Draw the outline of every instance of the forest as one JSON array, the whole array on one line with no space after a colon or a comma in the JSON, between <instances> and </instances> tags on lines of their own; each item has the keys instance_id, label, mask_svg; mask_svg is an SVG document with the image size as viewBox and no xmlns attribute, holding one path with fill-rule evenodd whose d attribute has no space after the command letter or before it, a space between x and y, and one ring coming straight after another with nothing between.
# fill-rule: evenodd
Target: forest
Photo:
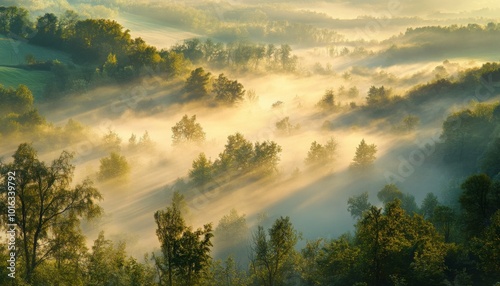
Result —
<instances>
[{"instance_id":1,"label":"forest","mask_svg":"<svg viewBox=\"0 0 500 286\"><path fill-rule=\"evenodd\" d=\"M202 1L198 2L110 1L0 1L0 285L249 285L277 286L282 285L500 285L500 81L498 5L458 1L455 10L424 0L425 12L408 3L375 1Z\"/></svg>"}]
</instances>

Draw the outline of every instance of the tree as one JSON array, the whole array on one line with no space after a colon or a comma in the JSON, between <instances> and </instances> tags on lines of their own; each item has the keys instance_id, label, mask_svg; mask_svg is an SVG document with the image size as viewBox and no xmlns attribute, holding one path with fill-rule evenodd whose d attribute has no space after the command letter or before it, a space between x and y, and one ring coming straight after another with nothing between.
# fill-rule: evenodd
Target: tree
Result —
<instances>
[{"instance_id":1,"label":"tree","mask_svg":"<svg viewBox=\"0 0 500 286\"><path fill-rule=\"evenodd\" d=\"M228 136L227 142L225 148L223 152L219 154L219 157L214 164L216 167L218 173L232 173L237 175L245 173L249 170L252 165L252 161L255 155L252 143L246 139L244 137L241 133L235 133L237 134Z\"/></svg>"},{"instance_id":2,"label":"tree","mask_svg":"<svg viewBox=\"0 0 500 286\"><path fill-rule=\"evenodd\" d=\"M115 178L126 178L130 172L130 167L125 157L115 152L111 152L109 157L105 157L100 159L100 164L98 176L98 179L102 181Z\"/></svg>"},{"instance_id":3,"label":"tree","mask_svg":"<svg viewBox=\"0 0 500 286\"><path fill-rule=\"evenodd\" d=\"M319 275L319 280L315 285L355 285L356 282L360 281L360 255L361 251L359 247L355 245L353 239L348 235L343 235L338 238L326 243L320 250L316 259Z\"/></svg>"},{"instance_id":4,"label":"tree","mask_svg":"<svg viewBox=\"0 0 500 286\"><path fill-rule=\"evenodd\" d=\"M476 246L475 253L479 258L479 265L483 274L482 279L485 284L488 285L499 281L500 277L500 235L499 237L500 229L500 210L498 210L491 216L491 223L478 238L473 238L473 242Z\"/></svg>"},{"instance_id":5,"label":"tree","mask_svg":"<svg viewBox=\"0 0 500 286\"><path fill-rule=\"evenodd\" d=\"M167 274L167 281L169 286L173 286L174 272L176 266L174 262L174 258L176 254L176 248L184 230L186 229L186 226L178 205L174 203L164 211L157 211L154 216L157 227L156 233L160 242L163 256L161 260L156 260L157 268L158 266L162 275ZM160 281L164 280L164 276L160 276Z\"/></svg>"},{"instance_id":6,"label":"tree","mask_svg":"<svg viewBox=\"0 0 500 286\"><path fill-rule=\"evenodd\" d=\"M414 215L414 214L419 212L419 209L415 201L415 197L413 195L409 194L403 194L403 198L401 200L401 205L404 210L410 215Z\"/></svg>"},{"instance_id":7,"label":"tree","mask_svg":"<svg viewBox=\"0 0 500 286\"><path fill-rule=\"evenodd\" d=\"M92 247L92 253L88 255L87 270L87 280L85 285L99 286L112 285L133 285L139 286L154 285L154 274L153 270L150 266L139 263L132 257L127 257L125 249L126 245L122 242L115 244L110 240L106 240L102 231L99 234Z\"/></svg>"},{"instance_id":8,"label":"tree","mask_svg":"<svg viewBox=\"0 0 500 286\"><path fill-rule=\"evenodd\" d=\"M37 45L46 46L54 48L61 48L62 41L61 36L61 30L59 27L59 22L57 16L51 13L46 13L45 15L38 18L36 26L37 32L31 40L29 41Z\"/></svg>"},{"instance_id":9,"label":"tree","mask_svg":"<svg viewBox=\"0 0 500 286\"><path fill-rule=\"evenodd\" d=\"M445 242L450 242L451 232L455 219L455 214L452 208L445 206L439 205L434 208L433 213L431 217L431 221L439 232L443 235Z\"/></svg>"},{"instance_id":10,"label":"tree","mask_svg":"<svg viewBox=\"0 0 500 286\"><path fill-rule=\"evenodd\" d=\"M491 177L493 178L499 174L500 174L500 138L495 138L490 144L490 145L483 156L482 161L481 167L482 171L483 171Z\"/></svg>"},{"instance_id":11,"label":"tree","mask_svg":"<svg viewBox=\"0 0 500 286\"><path fill-rule=\"evenodd\" d=\"M276 142L272 141L264 141L262 142L256 142L254 145L254 156L252 160L252 164L254 167L257 174L262 175L270 175L278 171L277 166L280 160L279 154L282 150L281 146L279 146Z\"/></svg>"},{"instance_id":12,"label":"tree","mask_svg":"<svg viewBox=\"0 0 500 286\"><path fill-rule=\"evenodd\" d=\"M240 215L238 213L235 209L231 209L229 213L221 218L214 232L214 245L219 248L218 257L225 259L229 257L236 258L243 258L244 253L246 257L246 250L249 231L245 216L244 214Z\"/></svg>"},{"instance_id":13,"label":"tree","mask_svg":"<svg viewBox=\"0 0 500 286\"><path fill-rule=\"evenodd\" d=\"M368 145L363 138L362 140L356 149L355 157L354 158L352 163L351 164L351 168L360 170L369 168L373 166L373 162L375 161L376 157L375 155L377 151L377 148L375 144L372 144Z\"/></svg>"},{"instance_id":14,"label":"tree","mask_svg":"<svg viewBox=\"0 0 500 286\"><path fill-rule=\"evenodd\" d=\"M102 137L102 149L107 152L119 152L121 149L121 144L122 140L118 135L117 133L110 130L108 130L108 133Z\"/></svg>"},{"instance_id":15,"label":"tree","mask_svg":"<svg viewBox=\"0 0 500 286\"><path fill-rule=\"evenodd\" d=\"M110 53L107 57L106 61L103 66L103 71L106 75L111 76L111 77L115 75L118 69L118 64L117 59L115 54Z\"/></svg>"},{"instance_id":16,"label":"tree","mask_svg":"<svg viewBox=\"0 0 500 286\"><path fill-rule=\"evenodd\" d=\"M87 19L78 21L74 24L74 32L69 40L70 50L75 61L79 63L96 63L100 64L104 62L110 53L115 54L119 62L126 57L131 43L131 38L128 30L123 31L123 27L114 20L102 19Z\"/></svg>"},{"instance_id":17,"label":"tree","mask_svg":"<svg viewBox=\"0 0 500 286\"><path fill-rule=\"evenodd\" d=\"M277 133L280 135L284 135L287 136L293 134L296 130L300 129L300 125L299 124L295 125L293 125L290 121L288 116L284 118L283 119L276 122L275 125L277 129Z\"/></svg>"},{"instance_id":18,"label":"tree","mask_svg":"<svg viewBox=\"0 0 500 286\"><path fill-rule=\"evenodd\" d=\"M317 106L321 108L324 111L333 111L336 107L335 101L335 97L333 89L329 89L325 91L325 93L321 99L317 104Z\"/></svg>"},{"instance_id":19,"label":"tree","mask_svg":"<svg viewBox=\"0 0 500 286\"><path fill-rule=\"evenodd\" d=\"M396 199L402 200L403 198L403 194L395 184L389 184L384 186L384 188L377 193L377 198L384 203L384 205L395 200Z\"/></svg>"},{"instance_id":20,"label":"tree","mask_svg":"<svg viewBox=\"0 0 500 286\"><path fill-rule=\"evenodd\" d=\"M289 217L279 217L274 223L272 227L268 231L270 236L267 236L262 226L258 226L258 231L254 234L253 243L253 257L251 263L251 267L253 274L257 277L259 285L264 285L268 286L281 285L285 279L292 259L295 254L294 247L297 242L298 238L297 232L290 221Z\"/></svg>"},{"instance_id":21,"label":"tree","mask_svg":"<svg viewBox=\"0 0 500 286\"><path fill-rule=\"evenodd\" d=\"M407 283L411 285L439 285L444 277L444 260L446 252L446 247L441 236L437 233L432 224L418 215L410 216L401 208L399 198L386 204L384 212L376 207L370 208L356 226L356 244L360 250L360 256L359 261L361 269L360 274L361 281L366 282L370 285L392 285L397 281Z\"/></svg>"},{"instance_id":22,"label":"tree","mask_svg":"<svg viewBox=\"0 0 500 286\"><path fill-rule=\"evenodd\" d=\"M406 132L410 132L414 130L417 126L419 124L420 120L417 116L411 115L407 115L409 116L404 117L402 121L402 126Z\"/></svg>"},{"instance_id":23,"label":"tree","mask_svg":"<svg viewBox=\"0 0 500 286\"><path fill-rule=\"evenodd\" d=\"M435 209L439 204L437 197L432 193L428 193L424 199L420 208L420 212L421 214L425 219L432 220L434 213Z\"/></svg>"},{"instance_id":24,"label":"tree","mask_svg":"<svg viewBox=\"0 0 500 286\"><path fill-rule=\"evenodd\" d=\"M32 93L27 86L23 85L19 85L17 89L9 88L5 88L0 85L0 96L3 100L0 100L0 118L10 113L22 114L32 109L34 100Z\"/></svg>"},{"instance_id":25,"label":"tree","mask_svg":"<svg viewBox=\"0 0 500 286\"><path fill-rule=\"evenodd\" d=\"M207 156L203 153L200 153L197 159L192 162L192 168L189 172L189 176L196 186L203 186L209 182L212 178L213 169L212 166L212 162L205 157Z\"/></svg>"},{"instance_id":26,"label":"tree","mask_svg":"<svg viewBox=\"0 0 500 286\"><path fill-rule=\"evenodd\" d=\"M470 238L478 235L491 223L491 217L500 207L500 183L494 183L485 173L468 177L461 186L463 192L459 199L461 206L464 211L465 230Z\"/></svg>"},{"instance_id":27,"label":"tree","mask_svg":"<svg viewBox=\"0 0 500 286\"><path fill-rule=\"evenodd\" d=\"M242 286L251 285L248 277L246 271L239 269L236 262L232 256L228 256L224 261L220 260L213 261L211 268L211 272L213 275L212 279L211 284L206 284L212 286Z\"/></svg>"},{"instance_id":28,"label":"tree","mask_svg":"<svg viewBox=\"0 0 500 286\"><path fill-rule=\"evenodd\" d=\"M375 86L371 86L368 92L366 99L369 106L380 106L389 102L390 100L390 96L391 92L390 88L388 91L384 86L377 88Z\"/></svg>"},{"instance_id":29,"label":"tree","mask_svg":"<svg viewBox=\"0 0 500 286\"><path fill-rule=\"evenodd\" d=\"M70 184L73 177L74 167L70 162L73 157L70 153L63 151L60 156L49 165L40 161L34 148L30 144L22 143L13 155L14 161L9 164L2 164L2 173L5 174L9 171L15 171L16 193L16 210L17 226L20 232L19 247L24 265L24 278L27 282L31 282L38 266L48 259L54 256L57 250L67 243L73 242L57 240L55 231L58 224L66 218L75 220L66 228L58 230L68 234L80 232L77 221L82 218L92 218L100 215L101 209L96 202L102 199L99 192L92 186L92 182L88 179L72 188ZM8 188L5 181L1 183L2 207L6 214Z\"/></svg>"},{"instance_id":30,"label":"tree","mask_svg":"<svg viewBox=\"0 0 500 286\"><path fill-rule=\"evenodd\" d=\"M189 118L188 115L184 115L182 119L173 127L171 128L173 133L172 138L174 146L187 143L202 143L205 139L205 133L202 128L200 124L196 122L196 115L194 115Z\"/></svg>"},{"instance_id":31,"label":"tree","mask_svg":"<svg viewBox=\"0 0 500 286\"><path fill-rule=\"evenodd\" d=\"M311 146L306 158L305 161L306 164L313 167L320 167L331 166L335 160L336 152L338 144L333 138L330 138L324 146L320 144L315 141L311 143Z\"/></svg>"},{"instance_id":32,"label":"tree","mask_svg":"<svg viewBox=\"0 0 500 286\"><path fill-rule=\"evenodd\" d=\"M349 197L348 202L348 210L353 218L358 219L362 218L364 212L365 212L369 209L370 209L371 205L368 201L368 192L365 192L357 196L355 196Z\"/></svg>"},{"instance_id":33,"label":"tree","mask_svg":"<svg viewBox=\"0 0 500 286\"><path fill-rule=\"evenodd\" d=\"M179 199L172 201L172 204L164 210L157 211L154 216L157 226L156 232L160 243L163 256L155 260L157 266L161 274L160 281L166 281L169 286L173 285L174 281L178 281L183 286L197 285L208 269L210 260L210 247L212 246L211 239L213 237L211 224L206 224L201 228L194 231L186 225L181 212L181 207Z\"/></svg>"},{"instance_id":34,"label":"tree","mask_svg":"<svg viewBox=\"0 0 500 286\"><path fill-rule=\"evenodd\" d=\"M192 71L190 75L186 81L184 89L188 95L188 99L198 100L208 98L209 94L208 88L211 75L211 72L205 72L203 68L200 67Z\"/></svg>"},{"instance_id":35,"label":"tree","mask_svg":"<svg viewBox=\"0 0 500 286\"><path fill-rule=\"evenodd\" d=\"M243 85L236 80L232 81L223 75L225 74L220 74L213 84L213 91L215 94L215 99L225 104L229 105L233 105L240 101L242 101L244 96L245 92Z\"/></svg>"}]
</instances>

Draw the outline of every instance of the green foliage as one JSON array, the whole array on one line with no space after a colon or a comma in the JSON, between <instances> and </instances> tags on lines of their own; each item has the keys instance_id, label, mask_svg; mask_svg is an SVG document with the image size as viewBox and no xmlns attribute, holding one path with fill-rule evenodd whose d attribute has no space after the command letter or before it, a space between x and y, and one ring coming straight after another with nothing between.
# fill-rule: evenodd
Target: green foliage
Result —
<instances>
[{"instance_id":1,"label":"green foliage","mask_svg":"<svg viewBox=\"0 0 500 286\"><path fill-rule=\"evenodd\" d=\"M227 142L225 148L223 152L219 154L219 158L214 162L218 173L224 173L229 172L237 174L247 173L250 169L255 153L251 142L244 138L244 136L240 133L235 133L237 134L228 136Z\"/></svg>"},{"instance_id":2,"label":"green foliage","mask_svg":"<svg viewBox=\"0 0 500 286\"><path fill-rule=\"evenodd\" d=\"M37 268L47 260L58 257L58 253L54 253L54 249L71 249L71 244L77 242L70 237L80 234L79 220L83 218L91 218L97 216L101 213L101 209L96 202L102 199L100 193L92 185L91 180L86 180L74 187L70 185L73 175L74 167L70 162L73 156L65 151L49 165L39 160L36 152L30 144L22 143L13 155L14 161L9 164L1 164L1 173L6 175L7 171L16 170L17 185L16 190L16 217L19 231L22 235L17 241L23 264L24 272L22 278L28 282L32 281ZM7 202L7 184L3 178L0 193L3 197L1 206L2 212L6 214ZM62 222L66 223L65 228L58 228Z\"/></svg>"},{"instance_id":3,"label":"green foliage","mask_svg":"<svg viewBox=\"0 0 500 286\"><path fill-rule=\"evenodd\" d=\"M491 216L500 208L500 183L494 182L485 174L469 176L461 185L463 192L459 200L464 212L464 217L465 229L468 237L473 237L477 236L483 232L485 228L491 224Z\"/></svg>"},{"instance_id":4,"label":"green foliage","mask_svg":"<svg viewBox=\"0 0 500 286\"><path fill-rule=\"evenodd\" d=\"M418 125L420 121L419 117L412 115L408 115L404 117L399 125L395 127L395 130L400 132L409 133L414 130L415 130Z\"/></svg>"},{"instance_id":5,"label":"green foliage","mask_svg":"<svg viewBox=\"0 0 500 286\"><path fill-rule=\"evenodd\" d=\"M388 285L395 279L404 280L410 285L438 285L444 279L444 258L447 250L444 243L430 222L425 221L420 215L412 216L407 215L400 205L400 200L396 200L387 204L384 212L373 206L356 225L356 243L360 249L360 264L363 281L373 285Z\"/></svg>"},{"instance_id":6,"label":"green foliage","mask_svg":"<svg viewBox=\"0 0 500 286\"><path fill-rule=\"evenodd\" d=\"M378 88L374 86L371 86L369 90L366 98L368 106L381 106L390 102L391 90L387 88L386 90L384 86L382 86Z\"/></svg>"},{"instance_id":7,"label":"green foliage","mask_svg":"<svg viewBox=\"0 0 500 286\"><path fill-rule=\"evenodd\" d=\"M424 199L420 208L420 213L425 219L430 220L432 221L435 209L439 204L437 196L432 193L428 193Z\"/></svg>"},{"instance_id":8,"label":"green foliage","mask_svg":"<svg viewBox=\"0 0 500 286\"><path fill-rule=\"evenodd\" d=\"M354 282L361 280L360 278L359 268L361 256L360 255L361 251L359 247L353 244L352 240L347 235L343 235L338 238L326 243L317 255L316 261L318 269L318 276L316 284L312 285L355 285Z\"/></svg>"},{"instance_id":9,"label":"green foliage","mask_svg":"<svg viewBox=\"0 0 500 286\"><path fill-rule=\"evenodd\" d=\"M240 71L259 70L263 61L265 64L264 68L268 70L274 70L290 72L294 72L296 69L298 58L292 54L292 50L290 46L285 44L277 48L272 44L266 45L255 44L244 41L240 41L236 40L226 44L219 42L215 43L210 38L203 42L198 39L185 40L183 44L176 45L170 51L175 53L181 54L195 64L199 64L204 63L215 68L231 68Z\"/></svg>"},{"instance_id":10,"label":"green foliage","mask_svg":"<svg viewBox=\"0 0 500 286\"><path fill-rule=\"evenodd\" d=\"M26 37L32 30L32 24L29 20L29 13L25 8L21 8L13 6L9 7L5 7L1 6L0 9L0 33L13 36L13 37L22 38Z\"/></svg>"},{"instance_id":11,"label":"green foliage","mask_svg":"<svg viewBox=\"0 0 500 286\"><path fill-rule=\"evenodd\" d=\"M295 253L294 247L299 237L288 217L279 217L274 223L272 227L268 230L269 236L267 236L262 226L258 226L258 229L253 238L251 270L258 284L269 286L282 284L291 272L291 264L294 259Z\"/></svg>"},{"instance_id":12,"label":"green foliage","mask_svg":"<svg viewBox=\"0 0 500 286\"><path fill-rule=\"evenodd\" d=\"M500 277L500 210L497 210L491 217L491 224L485 228L483 233L478 237L473 239L473 242L476 246L475 253L479 259L480 269L484 275L482 278L484 283L491 284L499 281Z\"/></svg>"},{"instance_id":13,"label":"green foliage","mask_svg":"<svg viewBox=\"0 0 500 286\"><path fill-rule=\"evenodd\" d=\"M235 259L243 259L247 258L247 241L249 233L249 229L247 224L245 214L239 215L235 209L231 209L229 213L221 218L214 232L214 244L218 249L217 256L223 259L228 258Z\"/></svg>"},{"instance_id":14,"label":"green foliage","mask_svg":"<svg viewBox=\"0 0 500 286\"><path fill-rule=\"evenodd\" d=\"M371 168L376 158L375 153L376 155L377 148L375 144L372 144L368 145L363 138L362 140L356 149L355 158L354 156L353 161L351 164L351 168L355 169L356 170L361 170Z\"/></svg>"},{"instance_id":15,"label":"green foliage","mask_svg":"<svg viewBox=\"0 0 500 286\"><path fill-rule=\"evenodd\" d=\"M269 175L278 172L277 166L280 160L279 154L282 150L281 146L279 146L276 142L272 141L265 141L261 142L255 142L254 147L254 156L252 160L252 164L256 172L261 175Z\"/></svg>"},{"instance_id":16,"label":"green foliage","mask_svg":"<svg viewBox=\"0 0 500 286\"><path fill-rule=\"evenodd\" d=\"M103 231L101 231L98 237L94 242L92 249L92 253L88 255L88 261L86 266L87 270L87 280L85 285L101 286L110 285L135 285L140 286L155 285L154 280L154 269L148 265L142 264L132 257L127 257L125 249L125 243L121 242L117 244L105 239Z\"/></svg>"},{"instance_id":17,"label":"green foliage","mask_svg":"<svg viewBox=\"0 0 500 286\"><path fill-rule=\"evenodd\" d=\"M189 143L198 143L196 144L202 143L205 139L205 133L202 128L200 124L196 122L196 115L194 115L190 118L185 114L183 117L175 126L171 128L173 133L172 137L173 145L177 145Z\"/></svg>"},{"instance_id":18,"label":"green foliage","mask_svg":"<svg viewBox=\"0 0 500 286\"><path fill-rule=\"evenodd\" d=\"M196 186L203 186L208 183L212 180L213 174L212 175L213 169L212 162L205 157L207 156L203 153L200 153L197 159L194 160L192 164L192 168L189 172L189 176L190 178Z\"/></svg>"},{"instance_id":19,"label":"green foliage","mask_svg":"<svg viewBox=\"0 0 500 286\"><path fill-rule=\"evenodd\" d=\"M256 142L253 144L249 141L240 133L237 133L229 136L223 152L219 154L219 158L214 161L214 173L218 176L229 177L238 176L246 174L252 174L261 177L271 175L278 171L277 166L280 159L279 154L282 150L280 146L275 142L271 141Z\"/></svg>"},{"instance_id":20,"label":"green foliage","mask_svg":"<svg viewBox=\"0 0 500 286\"><path fill-rule=\"evenodd\" d=\"M187 98L191 100L197 100L208 99L209 95L209 85L211 74L210 72L205 72L203 68L199 67L192 71L189 77L187 78L184 89L187 94Z\"/></svg>"},{"instance_id":21,"label":"green foliage","mask_svg":"<svg viewBox=\"0 0 500 286\"><path fill-rule=\"evenodd\" d=\"M443 131L441 137L444 141L444 145L443 152L445 161L450 164L455 164L459 162L457 169L465 174L475 171L478 167L477 162L482 163L482 167L487 171L489 175L494 176L495 163L485 156L487 152L491 156L495 156L495 142L490 142L483 138L497 138L498 119L493 116L493 112L499 103L485 104L473 104L470 108L459 111L449 115L443 124Z\"/></svg>"},{"instance_id":22,"label":"green foliage","mask_svg":"<svg viewBox=\"0 0 500 286\"><path fill-rule=\"evenodd\" d=\"M4 116L10 113L22 114L29 111L33 109L33 103L34 99L32 94L28 87L24 85L19 85L17 89L5 88L0 85L0 116Z\"/></svg>"},{"instance_id":23,"label":"green foliage","mask_svg":"<svg viewBox=\"0 0 500 286\"><path fill-rule=\"evenodd\" d=\"M385 185L383 189L377 193L377 196L384 204L385 205L390 202L394 201L396 199L402 200L403 198L403 194L395 184L387 184L389 185Z\"/></svg>"},{"instance_id":24,"label":"green foliage","mask_svg":"<svg viewBox=\"0 0 500 286\"><path fill-rule=\"evenodd\" d=\"M363 214L364 213L368 210L370 209L371 205L368 201L368 192L365 192L357 196L355 196L349 197L348 202L348 208L347 208L353 218L358 219L362 218Z\"/></svg>"},{"instance_id":25,"label":"green foliage","mask_svg":"<svg viewBox=\"0 0 500 286\"><path fill-rule=\"evenodd\" d=\"M163 256L156 259L156 263L157 269L160 273L160 280L172 285L175 280L181 285L191 286L192 285L199 285L207 275L210 259L210 248L212 245L211 238L213 237L211 224L207 224L200 228L194 231L186 225L182 216L179 201L173 200L172 205L168 207L163 211L157 211L154 216L158 228L156 232L160 242Z\"/></svg>"},{"instance_id":26,"label":"green foliage","mask_svg":"<svg viewBox=\"0 0 500 286\"><path fill-rule=\"evenodd\" d=\"M434 225L439 233L443 235L445 242L450 242L451 238L452 230L454 226L456 218L453 209L447 206L437 205L435 207L430 220Z\"/></svg>"},{"instance_id":27,"label":"green foliage","mask_svg":"<svg viewBox=\"0 0 500 286\"><path fill-rule=\"evenodd\" d=\"M229 256L225 261L217 260L211 263L211 271L212 275L211 279L204 285L217 286L243 286L250 285L250 280L246 272L238 267L233 257Z\"/></svg>"},{"instance_id":28,"label":"green foliage","mask_svg":"<svg viewBox=\"0 0 500 286\"><path fill-rule=\"evenodd\" d=\"M216 100L228 105L233 105L243 100L245 92L243 85L236 80L233 81L224 76L224 74L220 74L213 84L213 91L215 94L215 98Z\"/></svg>"},{"instance_id":29,"label":"green foliage","mask_svg":"<svg viewBox=\"0 0 500 286\"><path fill-rule=\"evenodd\" d=\"M122 178L127 178L130 172L130 167L125 157L115 152L111 152L109 156L100 159L100 164L99 171L97 176L100 181L103 181L111 179Z\"/></svg>"},{"instance_id":30,"label":"green foliage","mask_svg":"<svg viewBox=\"0 0 500 286\"><path fill-rule=\"evenodd\" d=\"M320 144L315 141L311 143L310 149L305 160L306 165L314 167L325 167L332 166L335 160L338 143L332 138L326 142L324 146Z\"/></svg>"},{"instance_id":31,"label":"green foliage","mask_svg":"<svg viewBox=\"0 0 500 286\"><path fill-rule=\"evenodd\" d=\"M481 169L492 178L500 174L500 138L497 138L490 142L490 145L485 152L482 158Z\"/></svg>"},{"instance_id":32,"label":"green foliage","mask_svg":"<svg viewBox=\"0 0 500 286\"><path fill-rule=\"evenodd\" d=\"M109 54L115 54L119 60L126 55L129 46L131 41L129 30L123 31L123 27L114 20L100 19L87 19L76 22L73 36L68 41L73 54L73 60L76 62L99 63L105 62Z\"/></svg>"}]
</instances>

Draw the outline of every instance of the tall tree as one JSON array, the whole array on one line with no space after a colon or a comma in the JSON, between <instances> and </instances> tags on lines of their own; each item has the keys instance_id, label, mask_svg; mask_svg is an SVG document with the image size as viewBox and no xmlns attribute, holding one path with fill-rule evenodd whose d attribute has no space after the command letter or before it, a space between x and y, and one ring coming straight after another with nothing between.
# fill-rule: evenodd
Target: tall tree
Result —
<instances>
[{"instance_id":1,"label":"tall tree","mask_svg":"<svg viewBox=\"0 0 500 286\"><path fill-rule=\"evenodd\" d=\"M363 138L362 140L356 149L355 157L353 158L353 162L351 163L351 167L355 169L366 169L372 167L376 157L375 155L377 151L377 148L375 144L368 145Z\"/></svg>"},{"instance_id":2,"label":"tall tree","mask_svg":"<svg viewBox=\"0 0 500 286\"><path fill-rule=\"evenodd\" d=\"M231 209L229 213L221 218L214 232L214 244L218 249L218 257L224 259L231 256L234 259L239 260L239 258L246 258L246 254L249 231L245 216L244 214L240 215L238 213L235 209Z\"/></svg>"},{"instance_id":3,"label":"tall tree","mask_svg":"<svg viewBox=\"0 0 500 286\"><path fill-rule=\"evenodd\" d=\"M57 251L61 246L62 241L56 239L56 226L66 217L79 219L97 217L101 212L101 208L96 204L102 197L90 180L86 180L72 188L71 183L73 177L74 167L70 162L73 156L67 152L63 151L60 156L49 165L43 162L39 161L37 153L30 144L22 143L13 156L14 162L2 165L2 174L11 171L16 171L16 207L17 223L20 233L19 246L25 270L24 277L26 281L31 282L38 266L48 259L54 256ZM76 233L80 231L76 222L63 231L67 233ZM0 194L5 197L8 191L7 184L2 181ZM2 209L6 208L6 197L2 202Z\"/></svg>"},{"instance_id":4,"label":"tall tree","mask_svg":"<svg viewBox=\"0 0 500 286\"><path fill-rule=\"evenodd\" d=\"M461 186L463 192L459 199L461 205L464 211L465 227L469 237L477 236L490 224L492 215L500 208L500 183L494 182L485 174L480 174L478 175L473 175L466 179Z\"/></svg>"},{"instance_id":5,"label":"tall tree","mask_svg":"<svg viewBox=\"0 0 500 286\"><path fill-rule=\"evenodd\" d=\"M437 197L432 193L428 193L424 199L420 208L420 212L425 219L432 220L434 213L435 208L439 205L439 203Z\"/></svg>"},{"instance_id":6,"label":"tall tree","mask_svg":"<svg viewBox=\"0 0 500 286\"><path fill-rule=\"evenodd\" d=\"M199 285L206 273L209 267L210 257L211 240L213 236L211 224L207 224L200 228L194 231L186 225L181 212L180 199L172 200L172 204L163 211L157 211L154 216L158 228L156 232L161 245L163 257L156 258L156 264L161 274L160 281L166 280L168 286L175 285L174 282L185 286Z\"/></svg>"},{"instance_id":7,"label":"tall tree","mask_svg":"<svg viewBox=\"0 0 500 286\"><path fill-rule=\"evenodd\" d=\"M373 206L356 225L356 244L360 247L361 278L370 285L392 285L398 281L408 283L408 285L439 285L444 277L444 260L447 249L442 239L430 222L426 221L420 215L410 216L400 207L401 201L397 199L386 205L384 212Z\"/></svg>"},{"instance_id":8,"label":"tall tree","mask_svg":"<svg viewBox=\"0 0 500 286\"><path fill-rule=\"evenodd\" d=\"M260 285L270 286L281 285L285 280L287 272L287 267L289 267L295 253L294 247L297 242L298 238L297 232L290 221L289 217L279 217L274 223L272 227L268 231L270 236L267 236L262 226L258 226L258 229L253 238L253 257L251 263L252 270L258 279L257 283Z\"/></svg>"}]
</instances>

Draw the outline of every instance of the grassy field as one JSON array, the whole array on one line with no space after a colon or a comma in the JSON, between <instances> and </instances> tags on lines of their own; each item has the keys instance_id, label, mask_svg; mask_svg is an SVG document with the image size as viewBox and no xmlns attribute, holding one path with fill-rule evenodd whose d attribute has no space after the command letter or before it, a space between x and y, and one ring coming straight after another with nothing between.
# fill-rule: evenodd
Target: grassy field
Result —
<instances>
[{"instance_id":1,"label":"grassy field","mask_svg":"<svg viewBox=\"0 0 500 286\"><path fill-rule=\"evenodd\" d=\"M64 63L68 63L71 62L70 56L68 54L58 51L46 48L35 46L22 41L18 41L13 39L8 38L0 34L0 65L14 65L25 64L25 57L30 54L34 56L38 61L55 60L56 59Z\"/></svg>"},{"instance_id":2,"label":"grassy field","mask_svg":"<svg viewBox=\"0 0 500 286\"><path fill-rule=\"evenodd\" d=\"M25 42L19 41L0 35L0 84L6 87L16 87L20 84L25 84L31 89L35 97L36 98L40 98L43 93L46 83L52 79L52 73L47 71L27 70L20 68L16 68L17 65L24 65L26 56L31 54L39 61L54 60L56 59L64 63L68 63L71 62L70 56L66 53L32 45Z\"/></svg>"},{"instance_id":3,"label":"grassy field","mask_svg":"<svg viewBox=\"0 0 500 286\"><path fill-rule=\"evenodd\" d=\"M51 72L45 71L31 71L17 68L5 67L0 66L0 84L6 87L12 87L16 88L19 84L23 84L28 86L33 93L36 98L40 98L43 93L46 84L53 76Z\"/></svg>"}]
</instances>

